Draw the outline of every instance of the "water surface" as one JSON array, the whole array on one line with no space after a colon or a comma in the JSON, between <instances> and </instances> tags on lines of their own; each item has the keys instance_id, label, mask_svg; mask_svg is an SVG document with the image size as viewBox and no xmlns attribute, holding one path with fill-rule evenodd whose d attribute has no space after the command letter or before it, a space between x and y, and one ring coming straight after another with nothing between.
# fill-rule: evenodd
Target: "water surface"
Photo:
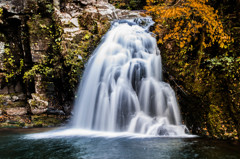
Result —
<instances>
[{"instance_id":1,"label":"water surface","mask_svg":"<svg viewBox=\"0 0 240 159\"><path fill-rule=\"evenodd\" d=\"M118 135L120 134L110 136L86 134L77 135L75 134L72 135L52 136L47 137L46 132L41 138L39 132L49 130L47 129L7 129L3 130L0 130L0 159L11 158L17 159L36 158L62 158L75 159L73 158L82 159L149 159L172 158L236 158L240 158L240 144L235 142L227 141L219 141L200 138L180 138L158 137L153 137Z\"/></svg>"}]
</instances>

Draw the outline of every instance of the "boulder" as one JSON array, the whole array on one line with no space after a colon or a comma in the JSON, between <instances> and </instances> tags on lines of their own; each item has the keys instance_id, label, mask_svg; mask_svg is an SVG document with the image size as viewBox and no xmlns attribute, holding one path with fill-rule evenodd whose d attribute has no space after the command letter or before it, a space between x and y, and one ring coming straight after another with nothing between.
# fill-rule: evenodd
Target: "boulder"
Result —
<instances>
[{"instance_id":1,"label":"boulder","mask_svg":"<svg viewBox=\"0 0 240 159\"><path fill-rule=\"evenodd\" d=\"M31 94L32 95L32 99L29 99L28 102L30 106L32 114L33 114L37 115L42 114L47 112L49 103L48 102L46 98L45 98L43 94L33 94L35 93Z\"/></svg>"},{"instance_id":2,"label":"boulder","mask_svg":"<svg viewBox=\"0 0 240 159\"><path fill-rule=\"evenodd\" d=\"M23 102L26 98L26 95L23 93L16 95L20 101L21 99Z\"/></svg>"},{"instance_id":3,"label":"boulder","mask_svg":"<svg viewBox=\"0 0 240 159\"><path fill-rule=\"evenodd\" d=\"M48 107L48 102L40 99L35 100L37 99L29 99L28 102L30 106L30 107L44 109Z\"/></svg>"},{"instance_id":4,"label":"boulder","mask_svg":"<svg viewBox=\"0 0 240 159\"><path fill-rule=\"evenodd\" d=\"M27 113L27 108L23 107L17 107L13 108L7 108L6 111L7 115L15 116L20 115L26 115Z\"/></svg>"},{"instance_id":5,"label":"boulder","mask_svg":"<svg viewBox=\"0 0 240 159\"><path fill-rule=\"evenodd\" d=\"M71 105L67 104L66 104L62 107L64 108L64 112L68 115L72 114L71 113L72 108Z\"/></svg>"},{"instance_id":6,"label":"boulder","mask_svg":"<svg viewBox=\"0 0 240 159\"><path fill-rule=\"evenodd\" d=\"M31 106L31 110L32 114L37 115L41 114L46 113L48 109L46 108L32 108Z\"/></svg>"},{"instance_id":7,"label":"boulder","mask_svg":"<svg viewBox=\"0 0 240 159\"><path fill-rule=\"evenodd\" d=\"M1 95L0 98L0 100L4 102L11 101L11 96L9 95Z\"/></svg>"},{"instance_id":8,"label":"boulder","mask_svg":"<svg viewBox=\"0 0 240 159\"><path fill-rule=\"evenodd\" d=\"M19 97L17 96L12 96L12 101L14 102L19 100Z\"/></svg>"}]
</instances>

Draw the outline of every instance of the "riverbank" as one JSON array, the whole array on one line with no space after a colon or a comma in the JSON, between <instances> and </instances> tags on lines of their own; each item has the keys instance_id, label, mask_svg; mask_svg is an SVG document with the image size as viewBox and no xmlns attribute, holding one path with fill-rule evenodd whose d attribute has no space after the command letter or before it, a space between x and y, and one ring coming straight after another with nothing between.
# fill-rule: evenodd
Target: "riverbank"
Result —
<instances>
[{"instance_id":1,"label":"riverbank","mask_svg":"<svg viewBox=\"0 0 240 159\"><path fill-rule=\"evenodd\" d=\"M0 130L3 128L26 128L43 127L52 127L61 126L67 123L69 116L61 115L52 115L42 114L40 115L29 115L15 116L1 115L0 118Z\"/></svg>"}]
</instances>

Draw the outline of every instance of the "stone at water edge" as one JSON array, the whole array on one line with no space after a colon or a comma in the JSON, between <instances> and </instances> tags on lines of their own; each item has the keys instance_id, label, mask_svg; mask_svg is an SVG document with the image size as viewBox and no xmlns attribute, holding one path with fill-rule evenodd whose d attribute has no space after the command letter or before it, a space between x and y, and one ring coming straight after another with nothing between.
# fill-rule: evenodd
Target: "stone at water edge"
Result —
<instances>
[{"instance_id":1,"label":"stone at water edge","mask_svg":"<svg viewBox=\"0 0 240 159\"><path fill-rule=\"evenodd\" d=\"M39 115L47 112L48 109L46 108L31 108L31 110L32 114L37 115Z\"/></svg>"},{"instance_id":2,"label":"stone at water edge","mask_svg":"<svg viewBox=\"0 0 240 159\"><path fill-rule=\"evenodd\" d=\"M14 108L7 108L6 111L7 115L15 116L20 115L26 115L27 113L27 108L23 107L18 107Z\"/></svg>"}]
</instances>

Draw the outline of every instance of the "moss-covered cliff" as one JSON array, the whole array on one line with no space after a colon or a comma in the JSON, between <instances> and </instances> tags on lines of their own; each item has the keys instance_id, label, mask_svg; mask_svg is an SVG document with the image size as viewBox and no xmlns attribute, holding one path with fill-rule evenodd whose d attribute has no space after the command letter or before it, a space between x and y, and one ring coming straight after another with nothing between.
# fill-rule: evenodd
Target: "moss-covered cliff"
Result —
<instances>
[{"instance_id":1,"label":"moss-covered cliff","mask_svg":"<svg viewBox=\"0 0 240 159\"><path fill-rule=\"evenodd\" d=\"M98 1L94 0L89 1L83 0L25 0L21 1L13 0L10 1L4 0L0 2L0 127L21 127L25 126L29 127L36 126L52 126L61 123L71 115L72 104L74 97L84 65L102 37L110 27L110 22L114 19L127 16L130 12L126 11L117 10L105 0ZM136 12L133 16L137 16Z\"/></svg>"},{"instance_id":2,"label":"moss-covered cliff","mask_svg":"<svg viewBox=\"0 0 240 159\"><path fill-rule=\"evenodd\" d=\"M201 15L198 15L196 19L193 18L198 14L190 14L191 18L185 19L186 15L182 15L179 20L177 16L167 19L158 25L163 26L163 30L159 35L159 39L165 39L164 43L160 45L166 80L168 80L175 89L180 104L183 120L192 133L219 139L228 139L239 140L240 134L240 81L239 70L240 72L239 39L240 35L239 28L240 21L239 20L239 2L234 0L234 4L227 1L220 1L216 3L210 0L207 5L218 11L219 19L218 19L223 26L223 31L227 33L233 39L228 45L223 47L217 44L218 39L216 39L212 46L203 49L202 44L203 38L208 42L212 39L211 33L204 32L207 28L203 24L209 24L209 22L205 23L201 20ZM202 29L196 29L184 39L184 35L194 27L193 21L198 20L200 25L197 26L203 25ZM181 37L170 38L174 34L177 27L179 28L178 33ZM175 4L175 2L166 5L170 8L173 5L181 7L181 4ZM183 27L174 25L177 22L184 23ZM185 29L189 26L185 25L190 21L190 29ZM184 46L180 46L183 41L186 42ZM166 39L162 38L166 35L170 35Z\"/></svg>"}]
</instances>

